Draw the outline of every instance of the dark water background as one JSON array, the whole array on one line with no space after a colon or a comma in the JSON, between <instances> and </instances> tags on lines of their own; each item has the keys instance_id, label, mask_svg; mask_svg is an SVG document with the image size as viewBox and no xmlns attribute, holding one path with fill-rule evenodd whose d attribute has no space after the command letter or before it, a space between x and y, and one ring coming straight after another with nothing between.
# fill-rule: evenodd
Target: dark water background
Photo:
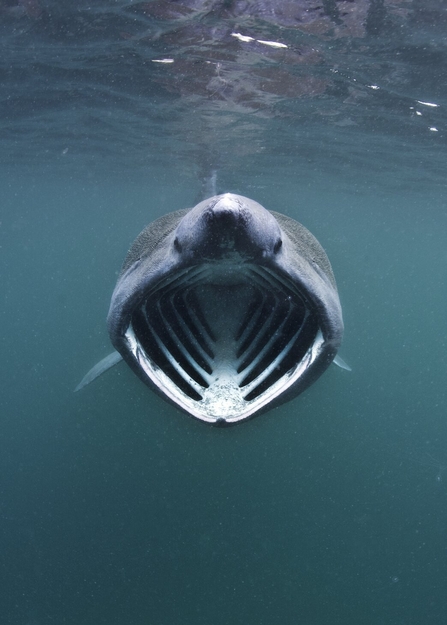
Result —
<instances>
[{"instance_id":1,"label":"dark water background","mask_svg":"<svg viewBox=\"0 0 447 625\"><path fill-rule=\"evenodd\" d=\"M442 1L268 2L61 2L0 0L0 280L1 304L0 507L0 625L442 625L447 622L447 475L446 352L447 268L446 149L447 3ZM128 245L145 224L164 213L192 205L200 195L202 182L216 168L219 191L237 191L303 222L323 244L333 264L344 310L346 333L341 355L353 366L351 375L333 367L301 397L246 424L220 431L195 422L157 398L122 364L76 396L72 391L88 368L111 350L104 325L111 292ZM288 48L274 48L255 40L281 42ZM231 33L254 38L243 42Z\"/></svg>"}]
</instances>

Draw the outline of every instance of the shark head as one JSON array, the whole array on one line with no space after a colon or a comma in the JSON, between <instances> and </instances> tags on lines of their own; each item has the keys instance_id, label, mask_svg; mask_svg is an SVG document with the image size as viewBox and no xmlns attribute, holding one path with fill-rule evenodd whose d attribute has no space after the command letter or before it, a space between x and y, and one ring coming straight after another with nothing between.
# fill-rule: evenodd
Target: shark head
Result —
<instances>
[{"instance_id":1,"label":"shark head","mask_svg":"<svg viewBox=\"0 0 447 625\"><path fill-rule=\"evenodd\" d=\"M250 198L228 193L207 199L191 209L170 214L150 224L137 238L128 253L112 297L108 319L108 328L113 345L138 376L155 391L193 417L215 425L231 425L250 418L297 395L316 380L334 359L342 338L343 326L340 303L330 263L318 242L301 224L279 213L272 213Z\"/></svg>"}]
</instances>

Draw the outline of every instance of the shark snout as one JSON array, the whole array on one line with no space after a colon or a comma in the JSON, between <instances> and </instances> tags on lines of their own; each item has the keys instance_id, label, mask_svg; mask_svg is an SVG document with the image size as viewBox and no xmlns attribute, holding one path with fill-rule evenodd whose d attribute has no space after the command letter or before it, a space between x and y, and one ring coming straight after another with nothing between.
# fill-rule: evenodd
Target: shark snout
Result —
<instances>
[{"instance_id":1,"label":"shark snout","mask_svg":"<svg viewBox=\"0 0 447 625\"><path fill-rule=\"evenodd\" d=\"M207 243L207 247L214 246L215 250L245 252L250 239L249 234L244 221L240 203L232 196L228 194L220 198L214 205L209 207L203 214L205 240Z\"/></svg>"},{"instance_id":2,"label":"shark snout","mask_svg":"<svg viewBox=\"0 0 447 625\"><path fill-rule=\"evenodd\" d=\"M192 260L219 260L236 255L241 259L255 261L275 253L278 248L278 242L281 238L281 233L278 225L273 216L261 206L245 197L227 193L210 199L201 203L196 207L182 220L177 229L174 245L177 252Z\"/></svg>"}]
</instances>

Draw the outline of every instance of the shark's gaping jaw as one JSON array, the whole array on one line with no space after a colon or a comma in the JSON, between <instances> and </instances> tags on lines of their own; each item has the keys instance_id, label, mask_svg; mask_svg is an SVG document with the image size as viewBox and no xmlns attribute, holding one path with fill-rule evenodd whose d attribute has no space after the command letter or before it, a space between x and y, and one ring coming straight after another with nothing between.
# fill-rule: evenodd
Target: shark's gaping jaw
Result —
<instances>
[{"instance_id":1,"label":"shark's gaping jaw","mask_svg":"<svg viewBox=\"0 0 447 625\"><path fill-rule=\"evenodd\" d=\"M230 258L187 268L167 278L143 296L133 310L123 338L133 368L162 394L194 417L212 424L229 425L248 419L302 380L304 387L308 385L307 378L316 361L324 357L324 340L318 317L311 302L287 277L275 272L269 267Z\"/></svg>"}]
</instances>

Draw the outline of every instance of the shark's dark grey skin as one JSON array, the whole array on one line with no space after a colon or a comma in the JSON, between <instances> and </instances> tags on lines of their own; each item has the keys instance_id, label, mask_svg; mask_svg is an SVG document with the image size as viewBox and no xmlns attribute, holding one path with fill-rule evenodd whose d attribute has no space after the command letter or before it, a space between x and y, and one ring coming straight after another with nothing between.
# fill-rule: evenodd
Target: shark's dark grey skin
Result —
<instances>
[{"instance_id":1,"label":"shark's dark grey skin","mask_svg":"<svg viewBox=\"0 0 447 625\"><path fill-rule=\"evenodd\" d=\"M342 340L343 328L341 308L334 277L329 260L317 240L301 224L281 214L268 211L255 201L235 194L224 194L207 199L191 209L171 213L150 224L137 238L129 250L112 296L107 322L111 340L116 350L133 370L148 386L192 416L211 424L228 425L241 422L296 396L317 379L333 361ZM79 388L121 359L118 354L111 354L83 379Z\"/></svg>"}]
</instances>

